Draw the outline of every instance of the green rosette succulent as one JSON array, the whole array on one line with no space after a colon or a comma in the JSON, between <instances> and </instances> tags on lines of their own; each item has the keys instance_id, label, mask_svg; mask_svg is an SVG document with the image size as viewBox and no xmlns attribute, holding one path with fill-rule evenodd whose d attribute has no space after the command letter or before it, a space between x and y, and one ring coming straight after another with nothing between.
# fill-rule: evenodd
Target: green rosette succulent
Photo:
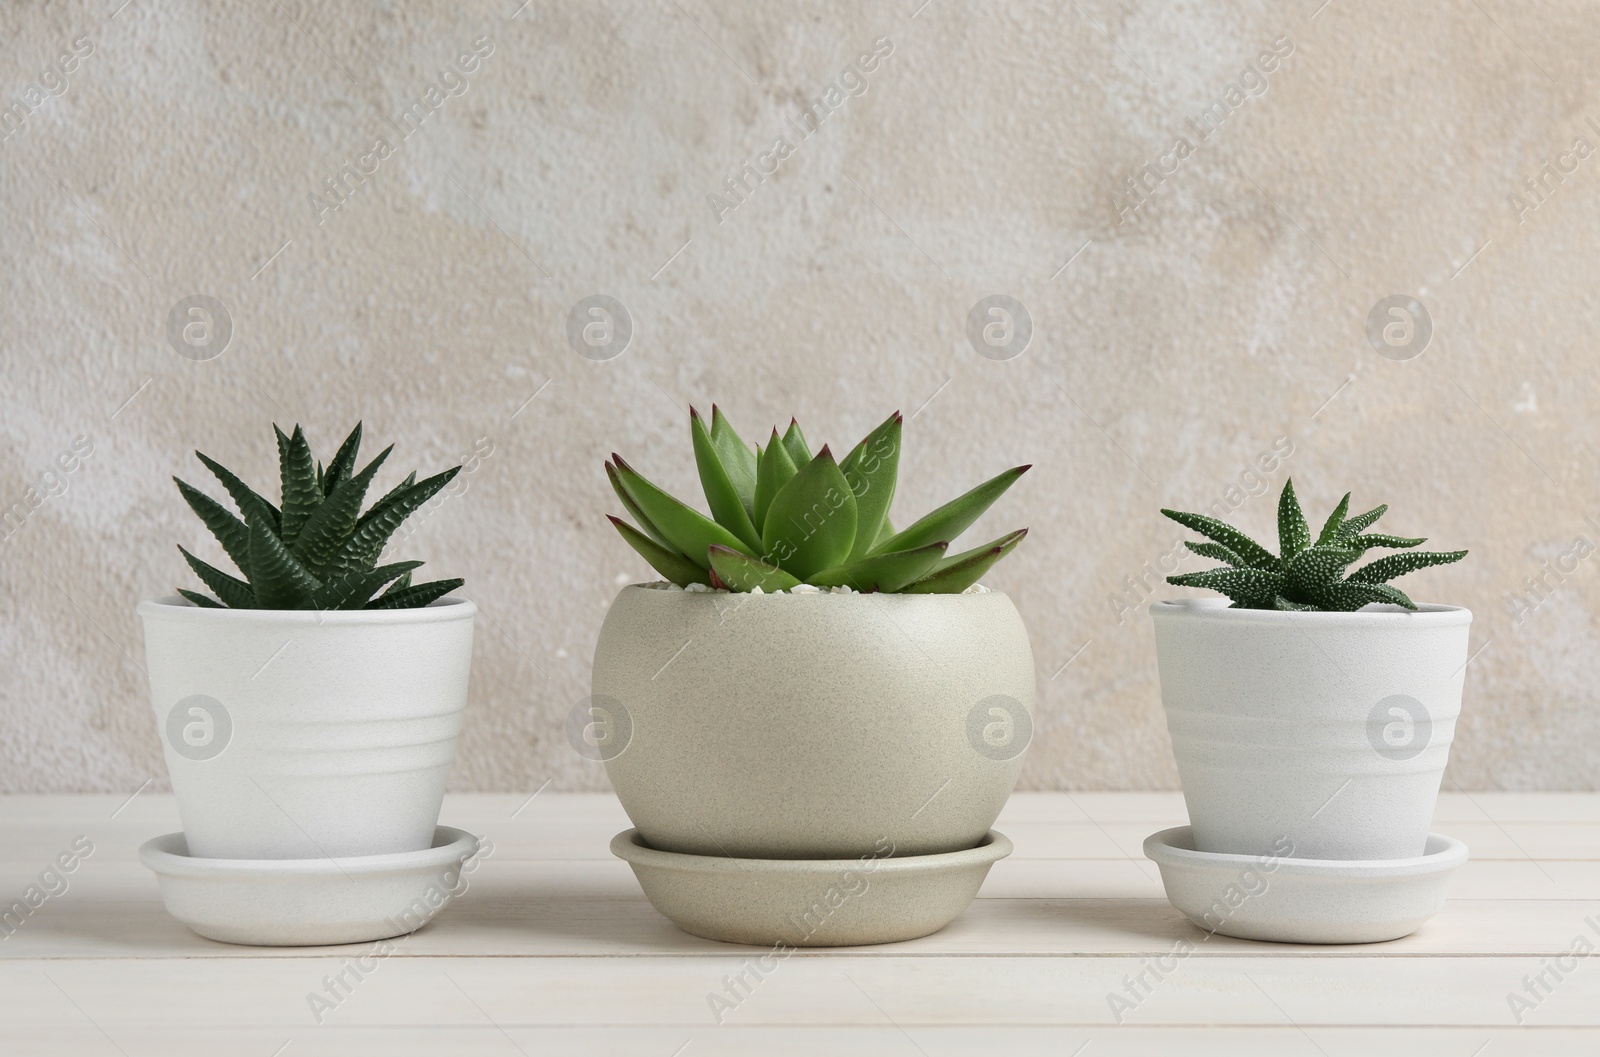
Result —
<instances>
[{"instance_id":1,"label":"green rosette succulent","mask_svg":"<svg viewBox=\"0 0 1600 1057\"><path fill-rule=\"evenodd\" d=\"M691 440L710 517L676 499L643 477L617 454L606 465L606 473L632 523L607 515L625 541L667 580L682 587L698 584L738 592L778 592L806 584L821 588L847 587L860 592L911 593L958 593L965 590L1017 546L1028 530L1018 530L971 550L949 555L949 545L1030 467L1011 468L896 532L888 518L895 491L904 419L896 411L838 462L826 445L813 456L797 422L792 420L784 435L773 429L766 447L746 445L714 404L709 426L695 410L690 411Z\"/></svg>"},{"instance_id":2,"label":"green rosette succulent","mask_svg":"<svg viewBox=\"0 0 1600 1057\"><path fill-rule=\"evenodd\" d=\"M288 436L274 426L279 451L281 507L274 505L242 482L235 474L196 450L196 456L227 490L239 514L174 476L179 491L245 577L240 579L203 561L179 546L185 561L216 598L179 587L178 594L198 606L214 608L290 610L341 610L413 608L425 606L464 584L459 577L413 585L411 575L423 562L407 561L376 565L386 544L402 522L442 489L462 468L458 466L418 482L415 471L363 513L360 509L375 474L392 450L392 444L358 472L355 466L363 428L359 422L326 466L315 461L301 427Z\"/></svg>"},{"instance_id":3,"label":"green rosette succulent","mask_svg":"<svg viewBox=\"0 0 1600 1057\"><path fill-rule=\"evenodd\" d=\"M1388 509L1386 503L1356 516L1347 516L1351 495L1347 492L1313 541L1290 478L1281 492L1278 510L1279 554L1275 555L1229 524L1205 515L1162 509L1161 514L1209 538L1210 542L1185 544L1195 554L1225 562L1223 567L1166 577L1169 584L1214 590L1232 599L1232 608L1290 611L1355 611L1370 603L1389 603L1416 611L1416 603L1387 581L1418 569L1459 561L1468 551L1433 552L1409 550L1427 541L1423 538L1410 538L1366 532ZM1375 547L1398 550L1347 573L1347 568Z\"/></svg>"}]
</instances>

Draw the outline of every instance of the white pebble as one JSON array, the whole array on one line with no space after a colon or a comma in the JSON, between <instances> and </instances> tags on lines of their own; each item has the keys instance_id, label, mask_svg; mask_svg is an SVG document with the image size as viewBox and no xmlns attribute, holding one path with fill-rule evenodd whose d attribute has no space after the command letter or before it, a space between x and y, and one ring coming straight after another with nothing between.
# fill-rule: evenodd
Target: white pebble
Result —
<instances>
[{"instance_id":1,"label":"white pebble","mask_svg":"<svg viewBox=\"0 0 1600 1057\"><path fill-rule=\"evenodd\" d=\"M804 594L821 594L821 589L815 585L805 584L799 584L789 589L789 593L797 595Z\"/></svg>"}]
</instances>

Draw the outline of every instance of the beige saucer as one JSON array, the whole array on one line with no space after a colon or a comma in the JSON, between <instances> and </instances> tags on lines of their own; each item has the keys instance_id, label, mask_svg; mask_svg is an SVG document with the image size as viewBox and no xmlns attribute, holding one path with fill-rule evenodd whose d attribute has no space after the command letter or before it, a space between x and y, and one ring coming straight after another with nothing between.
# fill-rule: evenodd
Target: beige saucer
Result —
<instances>
[{"instance_id":1,"label":"beige saucer","mask_svg":"<svg viewBox=\"0 0 1600 1057\"><path fill-rule=\"evenodd\" d=\"M760 859L697 855L657 850L644 846L637 829L619 833L610 844L611 852L629 863L652 905L685 932L711 939L764 946L844 946L897 942L932 934L953 921L973 900L993 863L1010 854L1013 843L1001 833L990 830L977 847L949 853L894 857L889 846L855 859Z\"/></svg>"}]
</instances>

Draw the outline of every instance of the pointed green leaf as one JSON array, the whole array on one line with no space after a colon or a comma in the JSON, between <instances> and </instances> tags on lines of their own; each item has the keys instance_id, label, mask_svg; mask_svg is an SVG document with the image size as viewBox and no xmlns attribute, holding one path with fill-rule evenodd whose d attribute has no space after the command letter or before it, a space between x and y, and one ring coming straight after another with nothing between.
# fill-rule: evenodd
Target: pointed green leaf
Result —
<instances>
[{"instance_id":1,"label":"pointed green leaf","mask_svg":"<svg viewBox=\"0 0 1600 1057\"><path fill-rule=\"evenodd\" d=\"M222 546L230 558L241 571L247 567L249 531L246 524L217 502L180 479L173 478L189 507L196 513Z\"/></svg>"},{"instance_id":2,"label":"pointed green leaf","mask_svg":"<svg viewBox=\"0 0 1600 1057\"><path fill-rule=\"evenodd\" d=\"M856 534L857 516L856 500L826 444L818 455L805 464L773 498L764 523L762 557L802 580L821 570L842 563L849 553Z\"/></svg>"},{"instance_id":3,"label":"pointed green leaf","mask_svg":"<svg viewBox=\"0 0 1600 1057\"><path fill-rule=\"evenodd\" d=\"M727 529L679 501L637 473L619 456L612 454L620 483L648 518L667 538L673 548L703 569L710 568L706 549L712 544L719 544L748 553L753 549Z\"/></svg>"},{"instance_id":4,"label":"pointed green leaf","mask_svg":"<svg viewBox=\"0 0 1600 1057\"><path fill-rule=\"evenodd\" d=\"M740 437L717 405L713 404L710 437L729 479L738 494L753 525L758 525L754 510L754 498L757 476L757 462L755 452Z\"/></svg>"},{"instance_id":5,"label":"pointed green leaf","mask_svg":"<svg viewBox=\"0 0 1600 1057\"><path fill-rule=\"evenodd\" d=\"M783 444L775 428L766 450L758 452L758 474L754 502L754 523L764 531L772 498L794 477L798 470Z\"/></svg>"},{"instance_id":6,"label":"pointed green leaf","mask_svg":"<svg viewBox=\"0 0 1600 1057\"><path fill-rule=\"evenodd\" d=\"M873 553L913 549L937 541L952 542L967 528L1031 466L1023 465L1003 472L926 515L873 549Z\"/></svg>"},{"instance_id":7,"label":"pointed green leaf","mask_svg":"<svg viewBox=\"0 0 1600 1057\"><path fill-rule=\"evenodd\" d=\"M1378 547L1391 548L1411 548L1426 542L1426 538L1412 538L1381 534L1367 533L1343 540L1339 546L1363 550Z\"/></svg>"},{"instance_id":8,"label":"pointed green leaf","mask_svg":"<svg viewBox=\"0 0 1600 1057\"><path fill-rule=\"evenodd\" d=\"M1185 546L1196 555L1225 562L1228 566L1244 568L1250 566L1242 557L1229 548L1217 543L1207 542L1198 543L1186 541Z\"/></svg>"},{"instance_id":9,"label":"pointed green leaf","mask_svg":"<svg viewBox=\"0 0 1600 1057\"><path fill-rule=\"evenodd\" d=\"M1027 528L1007 534L992 543L944 559L928 574L902 588L902 594L929 593L958 594L974 584L991 568L1013 550L1027 534Z\"/></svg>"},{"instance_id":10,"label":"pointed green leaf","mask_svg":"<svg viewBox=\"0 0 1600 1057\"><path fill-rule=\"evenodd\" d=\"M312 454L302 428L297 424L291 438L274 425L279 447L282 515L278 534L284 546L292 546L302 527L320 502L321 495L317 485Z\"/></svg>"},{"instance_id":11,"label":"pointed green leaf","mask_svg":"<svg viewBox=\"0 0 1600 1057\"><path fill-rule=\"evenodd\" d=\"M1351 538L1360 533L1380 519L1387 510L1387 504L1380 505L1362 514L1345 520L1341 525L1339 532L1340 541Z\"/></svg>"},{"instance_id":12,"label":"pointed green leaf","mask_svg":"<svg viewBox=\"0 0 1600 1057\"><path fill-rule=\"evenodd\" d=\"M903 419L898 410L859 443L841 464L841 469L856 498L858 515L856 538L849 553L852 560L864 557L871 551L891 507L896 487L898 462L902 439Z\"/></svg>"},{"instance_id":13,"label":"pointed green leaf","mask_svg":"<svg viewBox=\"0 0 1600 1057\"><path fill-rule=\"evenodd\" d=\"M1324 547L1313 547L1299 553L1289 563L1285 573L1285 586L1281 593L1295 601L1313 594L1322 588L1339 581L1347 567L1362 555L1359 550Z\"/></svg>"},{"instance_id":14,"label":"pointed green leaf","mask_svg":"<svg viewBox=\"0 0 1600 1057\"><path fill-rule=\"evenodd\" d=\"M230 471L197 450L196 456L224 486L247 524L256 515L266 516L275 532L280 524L280 511L268 501L246 485Z\"/></svg>"},{"instance_id":15,"label":"pointed green leaf","mask_svg":"<svg viewBox=\"0 0 1600 1057\"><path fill-rule=\"evenodd\" d=\"M420 561L407 561L382 566L368 570L357 570L339 575L326 581L310 596L310 608L325 610L355 610L364 608L375 592L390 581L405 575L424 564Z\"/></svg>"},{"instance_id":16,"label":"pointed green leaf","mask_svg":"<svg viewBox=\"0 0 1600 1057\"><path fill-rule=\"evenodd\" d=\"M309 608L311 595L321 583L309 573L259 517L250 523L249 579L255 593L257 608L283 610Z\"/></svg>"},{"instance_id":17,"label":"pointed green leaf","mask_svg":"<svg viewBox=\"0 0 1600 1057\"><path fill-rule=\"evenodd\" d=\"M850 561L812 575L807 582L817 586L848 586L859 592L895 592L934 570L948 550L948 544L941 541L908 551L888 552Z\"/></svg>"},{"instance_id":18,"label":"pointed green leaf","mask_svg":"<svg viewBox=\"0 0 1600 1057\"><path fill-rule=\"evenodd\" d=\"M607 514L608 519L627 543L659 573L667 580L681 587L693 583L710 584L706 571L676 551L663 546L619 518Z\"/></svg>"},{"instance_id":19,"label":"pointed green leaf","mask_svg":"<svg viewBox=\"0 0 1600 1057\"><path fill-rule=\"evenodd\" d=\"M1242 608L1271 608L1276 597L1283 593L1284 575L1280 572L1250 568L1209 570L1166 577L1168 584L1214 590L1234 600Z\"/></svg>"},{"instance_id":20,"label":"pointed green leaf","mask_svg":"<svg viewBox=\"0 0 1600 1057\"><path fill-rule=\"evenodd\" d=\"M392 450L391 444L355 477L344 477L334 484L330 493L306 521L290 550L312 574L321 577L328 572L338 556L340 549L355 529L366 493L375 474ZM326 480L333 480L331 474Z\"/></svg>"},{"instance_id":21,"label":"pointed green leaf","mask_svg":"<svg viewBox=\"0 0 1600 1057\"><path fill-rule=\"evenodd\" d=\"M1310 546L1311 540L1308 526L1292 484L1292 478L1288 478L1280 495L1278 511L1278 526L1280 542L1280 559L1286 563Z\"/></svg>"},{"instance_id":22,"label":"pointed green leaf","mask_svg":"<svg viewBox=\"0 0 1600 1057\"><path fill-rule=\"evenodd\" d=\"M362 516L355 529L328 567L342 571L373 567L389 538L403 521L423 505L454 478L461 468L457 466L416 483L402 491L398 489Z\"/></svg>"},{"instance_id":23,"label":"pointed green leaf","mask_svg":"<svg viewBox=\"0 0 1600 1057\"><path fill-rule=\"evenodd\" d=\"M207 608L226 608L218 602L204 595L182 588L177 588L177 593L198 607Z\"/></svg>"},{"instance_id":24,"label":"pointed green leaf","mask_svg":"<svg viewBox=\"0 0 1600 1057\"><path fill-rule=\"evenodd\" d=\"M382 597L397 593L406 589L412 585L412 579L411 572L409 570L393 581L383 593Z\"/></svg>"},{"instance_id":25,"label":"pointed green leaf","mask_svg":"<svg viewBox=\"0 0 1600 1057\"><path fill-rule=\"evenodd\" d=\"M1329 545L1337 542L1340 530L1348 510L1351 497L1351 493L1347 492L1325 523L1315 544L1321 546Z\"/></svg>"},{"instance_id":26,"label":"pointed green leaf","mask_svg":"<svg viewBox=\"0 0 1600 1057\"><path fill-rule=\"evenodd\" d=\"M869 549L869 553L876 552L882 550L881 545L896 534L890 519L886 515Z\"/></svg>"},{"instance_id":27,"label":"pointed green leaf","mask_svg":"<svg viewBox=\"0 0 1600 1057\"><path fill-rule=\"evenodd\" d=\"M723 464L703 420L692 406L690 410L692 443L703 491L714 519L741 539L753 550L760 550L760 536L751 521L743 500Z\"/></svg>"},{"instance_id":28,"label":"pointed green leaf","mask_svg":"<svg viewBox=\"0 0 1600 1057\"><path fill-rule=\"evenodd\" d=\"M327 467L326 473L322 478L322 491L325 496L330 495L340 482L352 476L362 436L362 423L358 422L354 428L341 445Z\"/></svg>"},{"instance_id":29,"label":"pointed green leaf","mask_svg":"<svg viewBox=\"0 0 1600 1057\"><path fill-rule=\"evenodd\" d=\"M246 609L256 608L257 602L254 591L249 583L228 574L199 559L179 545L180 551L188 564L195 573L227 608Z\"/></svg>"},{"instance_id":30,"label":"pointed green leaf","mask_svg":"<svg viewBox=\"0 0 1600 1057\"><path fill-rule=\"evenodd\" d=\"M1243 533L1224 522L1201 514L1183 512L1162 508L1160 512L1169 518L1227 547L1239 555L1250 568L1266 571L1275 571L1281 568L1281 564L1277 558Z\"/></svg>"},{"instance_id":31,"label":"pointed green leaf","mask_svg":"<svg viewBox=\"0 0 1600 1057\"><path fill-rule=\"evenodd\" d=\"M730 590L748 592L758 589L767 593L786 591L800 584L798 579L778 567L728 548L712 545L708 550L712 574Z\"/></svg>"},{"instance_id":32,"label":"pointed green leaf","mask_svg":"<svg viewBox=\"0 0 1600 1057\"><path fill-rule=\"evenodd\" d=\"M1357 583L1345 581L1330 586L1318 594L1317 601L1320 607L1326 611L1343 612L1355 611L1370 603L1385 603L1398 605L1414 611L1417 607L1409 597L1397 589L1384 584Z\"/></svg>"},{"instance_id":33,"label":"pointed green leaf","mask_svg":"<svg viewBox=\"0 0 1600 1057\"><path fill-rule=\"evenodd\" d=\"M811 461L813 457L796 419L792 418L791 423L783 437L782 442L792 462L798 467L802 467Z\"/></svg>"},{"instance_id":34,"label":"pointed green leaf","mask_svg":"<svg viewBox=\"0 0 1600 1057\"><path fill-rule=\"evenodd\" d=\"M675 554L677 553L670 541L644 514L638 505L622 486L616 469L609 461L604 465L608 479L628 514L645 534L662 547Z\"/></svg>"},{"instance_id":35,"label":"pointed green leaf","mask_svg":"<svg viewBox=\"0 0 1600 1057\"><path fill-rule=\"evenodd\" d=\"M1394 578L1422 568L1452 563L1464 557L1469 552L1462 550L1451 552L1433 552L1403 551L1380 558L1354 571L1348 578L1349 583L1382 584Z\"/></svg>"},{"instance_id":36,"label":"pointed green leaf","mask_svg":"<svg viewBox=\"0 0 1600 1057\"><path fill-rule=\"evenodd\" d=\"M463 585L464 581L458 577L416 585L394 594L386 594L370 603L366 608L370 610L412 608L421 608L446 595Z\"/></svg>"}]
</instances>

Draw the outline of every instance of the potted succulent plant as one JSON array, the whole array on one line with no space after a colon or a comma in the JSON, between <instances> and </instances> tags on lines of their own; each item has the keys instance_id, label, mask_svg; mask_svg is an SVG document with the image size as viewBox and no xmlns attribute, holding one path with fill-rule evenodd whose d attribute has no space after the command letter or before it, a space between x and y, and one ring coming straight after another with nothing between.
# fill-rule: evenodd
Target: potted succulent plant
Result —
<instances>
[{"instance_id":1,"label":"potted succulent plant","mask_svg":"<svg viewBox=\"0 0 1600 1057\"><path fill-rule=\"evenodd\" d=\"M415 852L430 848L466 699L475 605L446 597L462 579L411 583L418 560L378 564L386 543L399 525L453 478L459 466L418 482L414 472L363 513L360 507L391 446L358 471L359 423L326 466L314 461L304 433L277 431L282 500L276 506L206 455L195 453L231 496L238 514L179 479L177 488L243 575L238 578L178 548L211 595L179 588L178 596L140 603L152 700L190 854L203 858L296 859Z\"/></svg>"},{"instance_id":2,"label":"potted succulent plant","mask_svg":"<svg viewBox=\"0 0 1600 1057\"><path fill-rule=\"evenodd\" d=\"M1313 539L1290 480L1281 493L1278 511L1279 553L1275 555L1230 525L1203 515L1163 509L1163 514L1209 539L1187 545L1194 553L1226 563L1220 568L1168 576L1169 584L1217 590L1233 601L1189 599L1152 605L1162 696L1197 850L1208 853L1282 856L1286 839L1296 858L1339 860L1397 860L1422 856L1460 707L1471 613L1460 607L1416 603L1388 581L1411 571L1457 561L1467 553L1414 551L1425 540L1368 532L1388 506L1350 517L1348 492ZM1350 566L1375 547L1397 550L1348 572Z\"/></svg>"},{"instance_id":3,"label":"potted succulent plant","mask_svg":"<svg viewBox=\"0 0 1600 1057\"><path fill-rule=\"evenodd\" d=\"M797 423L752 449L714 406L710 424L691 410L691 438L710 517L668 495L615 455L606 472L633 524L611 517L619 533L667 582L623 587L603 623L594 658L592 712L604 724L598 753L645 849L748 860L827 860L938 855L997 845L989 831L1018 776L1030 731L1036 679L1027 631L1008 596L976 585L980 577L1021 542L1025 529L957 554L949 546L1029 467L1010 469L898 531L890 523L904 422L896 412L838 461L826 446L813 455ZM692 931L760 942L766 935L701 925ZM845 943L890 937L891 930L849 932ZM962 907L989 866L984 862Z\"/></svg>"}]
</instances>

